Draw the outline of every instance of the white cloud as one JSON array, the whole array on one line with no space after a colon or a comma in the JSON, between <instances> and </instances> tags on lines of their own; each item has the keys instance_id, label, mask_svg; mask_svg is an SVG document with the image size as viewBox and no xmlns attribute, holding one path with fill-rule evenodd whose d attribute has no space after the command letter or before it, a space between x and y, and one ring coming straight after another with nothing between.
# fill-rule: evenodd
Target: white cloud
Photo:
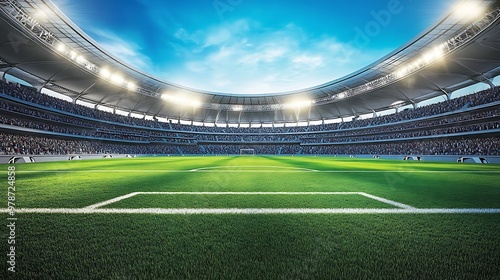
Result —
<instances>
[{"instance_id":1,"label":"white cloud","mask_svg":"<svg viewBox=\"0 0 500 280\"><path fill-rule=\"evenodd\" d=\"M222 45L230 39L232 34L229 30L225 29L218 29L213 32L209 33L206 39L203 47L218 46Z\"/></svg>"},{"instance_id":2,"label":"white cloud","mask_svg":"<svg viewBox=\"0 0 500 280\"><path fill-rule=\"evenodd\" d=\"M314 37L309 35L297 26L291 23L278 30L270 30L261 27L258 22L253 22L249 20L240 20L235 22L209 27L205 30L186 30L180 27L175 34L179 41L174 43L178 59L187 60L183 67L172 76L164 77L166 80L193 88L204 90L237 93L268 93L289 91L307 88L322 84L334 80L359 69L373 61L374 53L362 53L351 44L341 42L332 37Z\"/></svg>"},{"instance_id":3,"label":"white cloud","mask_svg":"<svg viewBox=\"0 0 500 280\"><path fill-rule=\"evenodd\" d=\"M305 55L301 55L292 59L293 62L310 68L310 69L314 69L322 66L324 62L324 61L323 57L319 56Z\"/></svg>"},{"instance_id":4,"label":"white cloud","mask_svg":"<svg viewBox=\"0 0 500 280\"><path fill-rule=\"evenodd\" d=\"M126 40L117 35L110 31L98 28L92 28L90 31L96 35L92 37L97 41L98 41L101 47L114 56L120 59L134 68L145 71L151 71L153 63L151 59L147 56L142 53L142 47L136 44Z\"/></svg>"}]
</instances>

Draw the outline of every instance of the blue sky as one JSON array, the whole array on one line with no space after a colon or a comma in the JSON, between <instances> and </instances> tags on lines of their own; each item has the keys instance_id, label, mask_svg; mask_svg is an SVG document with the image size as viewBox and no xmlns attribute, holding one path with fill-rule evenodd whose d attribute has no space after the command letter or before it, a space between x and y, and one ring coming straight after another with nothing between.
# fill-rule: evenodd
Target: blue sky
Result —
<instances>
[{"instance_id":1,"label":"blue sky","mask_svg":"<svg viewBox=\"0 0 500 280\"><path fill-rule=\"evenodd\" d=\"M356 0L344 1L312 0L307 1L291 0L192 0L176 1L154 0L52 0L56 5L73 21L105 49L132 66L162 80L196 89L229 93L275 93L302 89L318 85L341 77L372 63L413 38L445 15L456 1L450 0L433 1L429 0Z\"/></svg>"}]
</instances>

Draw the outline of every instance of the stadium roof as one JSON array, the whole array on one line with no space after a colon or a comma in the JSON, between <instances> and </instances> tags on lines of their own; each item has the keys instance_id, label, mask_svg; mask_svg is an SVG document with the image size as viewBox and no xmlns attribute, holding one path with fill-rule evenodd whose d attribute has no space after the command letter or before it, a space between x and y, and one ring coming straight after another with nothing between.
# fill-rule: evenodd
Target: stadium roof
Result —
<instances>
[{"instance_id":1,"label":"stadium roof","mask_svg":"<svg viewBox=\"0 0 500 280\"><path fill-rule=\"evenodd\" d=\"M266 95L252 95L230 94L194 90L159 80L128 65L103 49L60 11L53 3L47 0L36 1L28 0L23 1L1 0L0 5L0 67L4 72L23 79L40 88L46 88L66 95L74 99L139 114L197 122L226 124L249 123L253 124L270 123L306 122L360 115L405 105L412 104L441 95L445 95L478 82L486 82L500 74L500 12L491 1L461 1L467 3L473 2L485 8L480 17L466 20L456 16L454 11L412 40L378 61L342 78L306 90ZM40 20L41 13L45 19Z\"/></svg>"}]
</instances>

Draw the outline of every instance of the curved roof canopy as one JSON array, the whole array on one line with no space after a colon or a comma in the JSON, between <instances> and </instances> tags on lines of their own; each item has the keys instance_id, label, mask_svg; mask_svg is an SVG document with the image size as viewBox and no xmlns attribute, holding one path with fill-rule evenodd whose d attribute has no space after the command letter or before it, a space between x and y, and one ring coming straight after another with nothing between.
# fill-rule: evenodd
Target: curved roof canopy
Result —
<instances>
[{"instance_id":1,"label":"curved roof canopy","mask_svg":"<svg viewBox=\"0 0 500 280\"><path fill-rule=\"evenodd\" d=\"M128 112L172 119L209 123L235 124L240 123L260 124L271 123L306 122L360 115L405 105L412 104L441 95L448 95L457 90L479 82L486 82L500 74L500 10L490 1L476 2L484 8L482 16L472 20L462 20L451 13L439 22L409 42L378 61L342 78L305 90L267 95L240 95L194 90L159 80L128 65L104 50L72 22L50 0L2 0L0 4L0 66L3 71L28 81L40 89L45 88L67 95L73 99L123 110ZM42 11L45 15L43 23L38 21L36 15Z\"/></svg>"}]
</instances>

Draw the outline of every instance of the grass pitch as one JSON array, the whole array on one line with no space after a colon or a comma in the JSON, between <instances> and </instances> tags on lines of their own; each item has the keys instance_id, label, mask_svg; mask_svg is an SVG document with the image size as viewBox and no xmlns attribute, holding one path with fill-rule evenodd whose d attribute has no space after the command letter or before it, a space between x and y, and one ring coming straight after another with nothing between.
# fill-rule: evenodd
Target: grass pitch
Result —
<instances>
[{"instance_id":1,"label":"grass pitch","mask_svg":"<svg viewBox=\"0 0 500 280\"><path fill-rule=\"evenodd\" d=\"M106 201L117 200L91 209L104 210L157 209L400 209L397 203L418 209L500 209L500 165L484 165L351 159L322 157L178 157L115 159L92 161L45 163L16 165L16 274L9 273L4 260L3 276L24 279L44 278L61 279L475 279L498 279L500 272L500 214L323 214L193 214L183 215L89 213L85 214L43 213L23 213L22 209L83 209ZM370 197L354 194L287 194L294 193L366 193ZM4 241L2 247L6 255L10 246ZM2 195L2 204L7 205L6 195ZM142 193L119 199L134 192ZM4 229L2 233L5 241L8 234ZM7 165L2 175L7 179ZM236 194L209 194L229 192Z\"/></svg>"}]
</instances>

